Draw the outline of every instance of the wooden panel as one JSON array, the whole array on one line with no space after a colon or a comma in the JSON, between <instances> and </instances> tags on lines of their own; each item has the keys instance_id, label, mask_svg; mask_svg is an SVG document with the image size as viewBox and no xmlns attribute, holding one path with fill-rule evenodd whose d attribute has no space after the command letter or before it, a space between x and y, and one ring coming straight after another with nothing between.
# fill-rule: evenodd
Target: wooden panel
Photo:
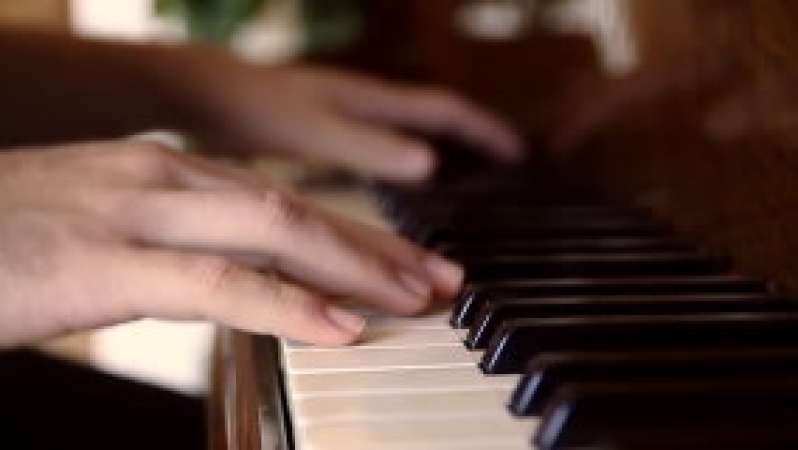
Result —
<instances>
[{"instance_id":1,"label":"wooden panel","mask_svg":"<svg viewBox=\"0 0 798 450\"><path fill-rule=\"evenodd\" d=\"M258 336L230 330L222 330L218 335L213 360L211 390L208 397L209 449L252 450L288 450L292 448L290 430L285 416L282 393L282 381L279 369L279 352L276 339L268 336Z\"/></svg>"},{"instance_id":2,"label":"wooden panel","mask_svg":"<svg viewBox=\"0 0 798 450\"><path fill-rule=\"evenodd\" d=\"M214 353L212 371L212 383L209 398L209 445L211 449L261 450L261 426L259 411L261 399L259 382L256 376L256 364L253 337L243 333L226 330L219 333Z\"/></svg>"},{"instance_id":3,"label":"wooden panel","mask_svg":"<svg viewBox=\"0 0 798 450\"><path fill-rule=\"evenodd\" d=\"M41 27L66 31L70 27L69 12L69 1L65 0L3 0L0 4L0 24L9 24L13 25Z\"/></svg>"},{"instance_id":4,"label":"wooden panel","mask_svg":"<svg viewBox=\"0 0 798 450\"><path fill-rule=\"evenodd\" d=\"M731 253L745 270L768 275L790 288L798 289L798 179L795 175L798 162L798 99L792 86L798 61L794 57L795 27L798 23L798 4L787 0L744 0L736 2L693 0L690 5L691 22L702 29L700 47L714 49L714 54L727 69L722 77L700 89L659 99L646 107L629 113L614 127L604 130L602 137L584 150L585 164L621 197L649 202L685 232ZM722 139L707 130L718 120L727 120L726 127L735 131Z\"/></svg>"}]
</instances>

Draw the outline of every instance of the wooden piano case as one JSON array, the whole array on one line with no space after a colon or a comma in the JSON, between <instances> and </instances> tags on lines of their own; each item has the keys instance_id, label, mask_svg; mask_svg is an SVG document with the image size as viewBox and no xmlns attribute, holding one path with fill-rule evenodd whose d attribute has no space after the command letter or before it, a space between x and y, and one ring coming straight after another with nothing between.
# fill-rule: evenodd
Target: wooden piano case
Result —
<instances>
[{"instance_id":1,"label":"wooden piano case","mask_svg":"<svg viewBox=\"0 0 798 450\"><path fill-rule=\"evenodd\" d=\"M292 446L282 394L276 340L267 336L256 336L227 329L219 330L213 356L212 377L209 399L209 445L210 449L290 450Z\"/></svg>"}]
</instances>

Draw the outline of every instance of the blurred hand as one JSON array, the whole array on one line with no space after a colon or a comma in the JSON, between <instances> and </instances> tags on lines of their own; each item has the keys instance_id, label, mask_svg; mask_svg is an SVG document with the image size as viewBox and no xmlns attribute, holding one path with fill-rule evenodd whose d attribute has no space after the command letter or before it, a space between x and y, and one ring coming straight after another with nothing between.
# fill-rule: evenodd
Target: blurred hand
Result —
<instances>
[{"instance_id":1,"label":"blurred hand","mask_svg":"<svg viewBox=\"0 0 798 450\"><path fill-rule=\"evenodd\" d=\"M554 125L550 127L549 145L557 152L568 152L577 148L615 124L656 109L657 105L674 97L696 92L709 76L692 66L676 66L663 68L648 68L620 78L593 80L582 80L567 94L553 120Z\"/></svg>"},{"instance_id":2,"label":"blurred hand","mask_svg":"<svg viewBox=\"0 0 798 450\"><path fill-rule=\"evenodd\" d=\"M741 138L753 132L756 122L751 106L751 97L739 84L729 83L731 74L723 63L705 57L700 66L693 62L660 67L647 67L620 78L593 80L586 80L576 84L561 103L559 110L550 121L548 141L550 147L558 153L570 152L616 124L636 119L643 115L657 111L660 107L675 99L690 99L695 106L698 117L697 129L709 138L719 142L725 142Z\"/></svg>"},{"instance_id":3,"label":"blurred hand","mask_svg":"<svg viewBox=\"0 0 798 450\"><path fill-rule=\"evenodd\" d=\"M463 139L501 160L515 160L521 156L520 138L496 117L454 94L441 90L398 85L348 73L304 67L262 67L244 64L220 55L215 61L199 57L194 65L196 76L190 77L193 88L189 102L196 102L199 120L194 130L205 143L221 152L243 152L249 154L272 151L346 168L359 173L385 179L405 182L425 179L435 168L433 152L425 142L401 134L399 130L431 134L446 134Z\"/></svg>"},{"instance_id":4,"label":"blurred hand","mask_svg":"<svg viewBox=\"0 0 798 450\"><path fill-rule=\"evenodd\" d=\"M362 318L334 304L334 297L349 297L395 313L408 314L423 310L433 298L449 298L459 289L463 276L461 268L394 236L314 208L283 186L249 171L182 154L151 143L127 141L77 145L0 154L0 324L0 348L70 331L145 317L185 320L206 319L236 328L322 344L342 344L354 341L365 325Z\"/></svg>"}]
</instances>

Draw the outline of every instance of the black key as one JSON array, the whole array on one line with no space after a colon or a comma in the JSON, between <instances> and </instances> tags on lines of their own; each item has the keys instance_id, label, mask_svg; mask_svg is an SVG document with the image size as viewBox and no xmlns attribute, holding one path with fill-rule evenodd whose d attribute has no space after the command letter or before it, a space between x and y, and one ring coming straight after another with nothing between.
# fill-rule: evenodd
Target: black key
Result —
<instances>
[{"instance_id":1,"label":"black key","mask_svg":"<svg viewBox=\"0 0 798 450\"><path fill-rule=\"evenodd\" d=\"M552 450L590 447L617 448L625 442L649 442L649 446L640 448L679 448L704 449L727 448L719 444L729 442L736 448L742 448L735 443L755 444L752 448L771 448L755 445L770 442L798 442L795 421L798 416L798 380L787 377L755 379L741 377L740 379L663 382L597 383L579 383L567 384L558 390L543 416L534 441L543 450Z\"/></svg>"},{"instance_id":2,"label":"black key","mask_svg":"<svg viewBox=\"0 0 798 450\"><path fill-rule=\"evenodd\" d=\"M576 238L643 237L663 237L670 231L661 225L650 223L611 224L599 222L589 226L589 222L580 222L567 227L560 224L538 223L503 223L481 222L483 223L462 224L455 227L443 227L421 230L415 235L407 237L428 247L477 241L493 242L514 241L533 238L538 239Z\"/></svg>"},{"instance_id":3,"label":"black key","mask_svg":"<svg viewBox=\"0 0 798 450\"><path fill-rule=\"evenodd\" d=\"M466 269L466 278L469 282L477 283L508 279L529 278L599 277L638 276L672 276L695 275L717 275L729 271L728 261L722 258L702 253L611 253L609 254L561 254L530 256L498 256L476 257L472 260L460 260Z\"/></svg>"},{"instance_id":4,"label":"black key","mask_svg":"<svg viewBox=\"0 0 798 450\"><path fill-rule=\"evenodd\" d=\"M494 282L467 286L459 296L454 306L450 324L457 328L471 327L480 308L490 300L495 301L504 298L536 298L564 296L662 295L690 293L757 293L774 292L778 289L774 284L762 279L732 275L714 276L615 278L594 278L534 279Z\"/></svg>"},{"instance_id":5,"label":"black key","mask_svg":"<svg viewBox=\"0 0 798 450\"><path fill-rule=\"evenodd\" d=\"M747 377L798 376L798 348L778 350L741 350L699 351L695 350L648 352L609 352L544 354L530 361L510 400L509 408L512 413L519 416L540 415L558 387L569 383L602 382L625 383L639 381L670 381L724 379Z\"/></svg>"},{"instance_id":6,"label":"black key","mask_svg":"<svg viewBox=\"0 0 798 450\"><path fill-rule=\"evenodd\" d=\"M729 450L774 449L790 450L798 448L798 429L794 425L796 417L789 415L785 417L767 417L766 421L754 421L746 423L741 423L731 420L726 421L720 420L711 423L701 422L690 424L678 424L678 429L670 428L665 432L663 427L651 426L637 430L615 430L611 437L607 436L607 440L611 439L605 447L617 450Z\"/></svg>"},{"instance_id":7,"label":"black key","mask_svg":"<svg viewBox=\"0 0 798 450\"><path fill-rule=\"evenodd\" d=\"M584 224L596 223L598 227L604 228L657 222L655 218L645 210L637 209L615 208L595 205L558 207L554 206L538 206L526 204L513 205L500 203L496 205L466 202L448 209L438 210L430 210L417 218L433 226L447 226L475 225L485 223L487 218L491 222L524 223L545 223L553 225L558 224L568 227Z\"/></svg>"},{"instance_id":8,"label":"black key","mask_svg":"<svg viewBox=\"0 0 798 450\"><path fill-rule=\"evenodd\" d=\"M665 230L666 228L650 220L645 220L634 217L614 217L546 216L520 216L503 217L498 215L488 216L483 215L480 219L466 220L458 218L450 220L443 219L433 220L423 217L416 225L411 221L405 221L398 230L403 234L411 238L418 238L433 241L437 235L446 237L447 233L452 234L448 230L455 230L488 236L504 232L529 231L529 236L534 237L536 233L543 233L547 236L551 236L555 229L564 233L575 234L582 230L589 236L595 236L601 230L616 234L623 230L632 230L632 234L637 234L641 230ZM490 220L486 221L487 216Z\"/></svg>"},{"instance_id":9,"label":"black key","mask_svg":"<svg viewBox=\"0 0 798 450\"><path fill-rule=\"evenodd\" d=\"M484 349L500 325L507 320L522 318L571 317L575 318L597 316L666 315L736 312L798 312L798 300L769 294L752 295L748 294L686 294L682 295L591 297L574 298L570 297L529 299L508 299L495 302L488 302L481 310L474 324L470 329L465 342L469 349Z\"/></svg>"},{"instance_id":10,"label":"black key","mask_svg":"<svg viewBox=\"0 0 798 450\"><path fill-rule=\"evenodd\" d=\"M687 316L653 316L597 317L586 319L564 318L516 319L505 322L495 334L483 355L480 365L484 372L490 374L520 373L530 359L546 352L628 350L666 350L777 347L798 347L798 313L724 313Z\"/></svg>"},{"instance_id":11,"label":"black key","mask_svg":"<svg viewBox=\"0 0 798 450\"><path fill-rule=\"evenodd\" d=\"M408 211L411 216L421 218L425 217L424 213L435 209L456 211L473 210L482 206L487 207L486 214L493 208L504 210L541 207L545 208L566 206L571 207L596 206L602 206L602 200L598 195L591 196L579 188L573 189L565 188L554 195L551 189L538 186L530 186L514 187L508 189L500 187L494 189L474 190L470 188L463 190L457 188L428 190L418 189L413 191L393 192L382 196L379 200L383 211L391 218L400 218L403 211Z\"/></svg>"},{"instance_id":12,"label":"black key","mask_svg":"<svg viewBox=\"0 0 798 450\"><path fill-rule=\"evenodd\" d=\"M641 238L545 239L534 240L530 239L516 241L494 242L471 242L443 245L435 247L436 251L456 260L473 258L477 256L490 255L544 255L562 253L580 253L584 254L617 252L622 253L683 253L704 251L691 242L674 238L646 238Z\"/></svg>"},{"instance_id":13,"label":"black key","mask_svg":"<svg viewBox=\"0 0 798 450\"><path fill-rule=\"evenodd\" d=\"M399 221L407 220L416 223L449 224L478 222L490 218L494 220L511 220L515 221L540 220L540 218L553 218L577 220L603 219L652 220L650 212L644 209L613 205L600 205L540 206L525 204L498 204L492 203L471 204L419 205L417 211L407 210L396 211L391 217Z\"/></svg>"}]
</instances>

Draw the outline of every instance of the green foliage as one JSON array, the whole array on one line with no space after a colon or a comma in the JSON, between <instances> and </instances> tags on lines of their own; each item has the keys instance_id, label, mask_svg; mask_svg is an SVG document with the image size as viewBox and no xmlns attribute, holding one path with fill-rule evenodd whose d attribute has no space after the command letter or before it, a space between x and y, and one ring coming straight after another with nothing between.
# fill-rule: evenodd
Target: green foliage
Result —
<instances>
[{"instance_id":1,"label":"green foliage","mask_svg":"<svg viewBox=\"0 0 798 450\"><path fill-rule=\"evenodd\" d=\"M184 20L188 29L189 37L193 39L223 45L229 42L242 23L253 17L264 7L266 0L156 0L155 7L156 14L177 16Z\"/></svg>"},{"instance_id":2,"label":"green foliage","mask_svg":"<svg viewBox=\"0 0 798 450\"><path fill-rule=\"evenodd\" d=\"M320 51L333 50L346 46L356 39L362 27L362 18L361 14L363 5L367 0L301 0L303 17L305 22L305 35L307 51Z\"/></svg>"}]
</instances>

